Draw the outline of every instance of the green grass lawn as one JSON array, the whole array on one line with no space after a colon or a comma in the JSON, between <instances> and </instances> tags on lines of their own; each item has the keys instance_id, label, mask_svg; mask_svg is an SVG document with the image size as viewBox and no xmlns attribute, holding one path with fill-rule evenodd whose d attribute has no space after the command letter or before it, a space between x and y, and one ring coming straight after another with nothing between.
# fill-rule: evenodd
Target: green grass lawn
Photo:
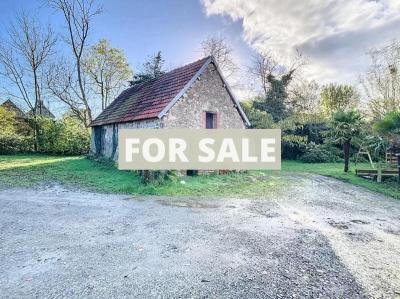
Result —
<instances>
[{"instance_id":1,"label":"green grass lawn","mask_svg":"<svg viewBox=\"0 0 400 299\"><path fill-rule=\"evenodd\" d=\"M55 181L70 186L74 186L88 190L110 193L120 193L136 195L140 194L163 195L188 195L205 196L209 195L222 196L261 196L276 191L279 185L283 183L282 179L274 174L267 174L259 171L240 174L199 176L195 177L178 177L174 180L166 182L160 186L142 184L140 177L133 171L119 171L116 167L90 160L84 157L63 157L39 155L0 156L0 187L12 187L16 186L25 187L35 186L39 183Z\"/></svg>"},{"instance_id":2,"label":"green grass lawn","mask_svg":"<svg viewBox=\"0 0 400 299\"><path fill-rule=\"evenodd\" d=\"M40 183L54 181L67 185L94 191L113 193L120 193L136 195L141 194L163 195L228 196L245 196L254 197L267 195L272 192L276 192L288 182L283 174L287 172L305 172L319 174L332 177L375 191L400 199L400 187L395 181L380 184L355 176L353 170L345 175L342 163L314 164L309 164L293 161L283 161L282 172L276 171L252 171L229 175L215 175L191 177L181 177L166 183L160 186L148 185L143 184L137 174L132 171L119 171L113 166L89 160L84 157L65 157L41 155L17 155L15 156L0 156L0 187L4 188L11 187L27 187L34 186Z\"/></svg>"}]
</instances>

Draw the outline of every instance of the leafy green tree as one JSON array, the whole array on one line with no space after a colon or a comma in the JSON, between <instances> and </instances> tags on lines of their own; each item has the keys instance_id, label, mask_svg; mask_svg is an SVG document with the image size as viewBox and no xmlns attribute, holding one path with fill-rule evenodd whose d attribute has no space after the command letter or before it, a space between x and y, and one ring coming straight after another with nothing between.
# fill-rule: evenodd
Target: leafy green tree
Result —
<instances>
[{"instance_id":1,"label":"leafy green tree","mask_svg":"<svg viewBox=\"0 0 400 299\"><path fill-rule=\"evenodd\" d=\"M269 82L269 88L266 93L265 98L260 101L254 102L254 107L259 110L264 111L270 114L275 121L279 121L283 119L288 116L288 111L286 101L288 97L287 88L292 79L294 71L290 71L286 74L285 74L279 78L270 73L267 77L267 81Z\"/></svg>"},{"instance_id":2,"label":"leafy green tree","mask_svg":"<svg viewBox=\"0 0 400 299\"><path fill-rule=\"evenodd\" d=\"M95 92L100 95L102 104L102 110L104 110L114 98L126 85L126 83L132 75L132 71L130 68L123 51L119 49L111 47L109 41L105 39L103 39L91 47L84 60L85 70L93 81L95 88Z\"/></svg>"},{"instance_id":3,"label":"leafy green tree","mask_svg":"<svg viewBox=\"0 0 400 299\"><path fill-rule=\"evenodd\" d=\"M15 134L16 132L16 118L15 120L16 115L15 112L11 111L8 109L4 107L0 107L0 125L1 131L0 133L3 135L8 135Z\"/></svg>"},{"instance_id":4,"label":"leafy green tree","mask_svg":"<svg viewBox=\"0 0 400 299\"><path fill-rule=\"evenodd\" d=\"M14 135L14 134L23 136L32 135L32 129L29 125L28 122L13 110L9 109L6 107L0 107L0 135Z\"/></svg>"},{"instance_id":5,"label":"leafy green tree","mask_svg":"<svg viewBox=\"0 0 400 299\"><path fill-rule=\"evenodd\" d=\"M296 55L291 58L286 64L279 63L274 54L268 51L262 51L254 54L249 71L250 75L255 79L254 83L258 84L263 95L262 100L255 102L253 106L257 109L264 111L272 115L274 121L279 121L290 115L289 108L288 87L297 73L306 63L301 53L297 51Z\"/></svg>"},{"instance_id":6,"label":"leafy green tree","mask_svg":"<svg viewBox=\"0 0 400 299\"><path fill-rule=\"evenodd\" d=\"M377 132L381 134L388 135L396 134L400 134L400 110L398 111L394 111L387 113L383 119L377 122L373 125L373 129Z\"/></svg>"},{"instance_id":7,"label":"leafy green tree","mask_svg":"<svg viewBox=\"0 0 400 299\"><path fill-rule=\"evenodd\" d=\"M321 105L322 111L326 117L331 117L335 113L339 111L346 111L351 110L357 108L358 104L357 94L355 90L352 86L348 85L329 84L323 87L321 94Z\"/></svg>"},{"instance_id":8,"label":"leafy green tree","mask_svg":"<svg viewBox=\"0 0 400 299\"><path fill-rule=\"evenodd\" d=\"M37 119L39 130L38 141L39 139L39 152L68 155L78 155L85 154L89 151L90 145L90 134L88 130L77 117L66 116L59 120L55 120L44 117L38 117Z\"/></svg>"},{"instance_id":9,"label":"leafy green tree","mask_svg":"<svg viewBox=\"0 0 400 299\"><path fill-rule=\"evenodd\" d=\"M265 129L269 129L274 127L274 121L271 115L264 111L254 108L254 101L252 100L247 100L249 101L244 101L240 103L243 109L251 124L251 128Z\"/></svg>"},{"instance_id":10,"label":"leafy green tree","mask_svg":"<svg viewBox=\"0 0 400 299\"><path fill-rule=\"evenodd\" d=\"M350 151L351 144L352 140L360 136L362 128L362 116L357 110L346 111L339 111L333 114L332 119L330 123L330 130L328 131L328 135L334 142L343 146L344 162L344 172L348 172L349 167Z\"/></svg>"},{"instance_id":11,"label":"leafy green tree","mask_svg":"<svg viewBox=\"0 0 400 299\"><path fill-rule=\"evenodd\" d=\"M400 110L387 113L383 119L377 122L373 125L373 129L379 134L383 135L390 142L390 146L387 148L394 153L398 153L400 150Z\"/></svg>"},{"instance_id":12,"label":"leafy green tree","mask_svg":"<svg viewBox=\"0 0 400 299\"><path fill-rule=\"evenodd\" d=\"M141 83L145 81L152 80L160 76L165 73L164 68L164 64L165 62L162 56L162 54L160 50L159 52L152 56L144 63L142 67L142 71L136 74L135 75L130 83L131 86Z\"/></svg>"},{"instance_id":13,"label":"leafy green tree","mask_svg":"<svg viewBox=\"0 0 400 299\"><path fill-rule=\"evenodd\" d=\"M304 147L307 142L307 136L302 136L296 133L298 130L303 127L303 119L299 119L293 116L279 121L275 122L272 116L268 113L255 108L254 107L255 103L260 100L258 99L241 102L241 105L249 120L251 124L251 128L262 129L281 129L282 131L283 152L286 153L291 152L290 157L293 157L292 153L297 153L299 149Z\"/></svg>"}]
</instances>

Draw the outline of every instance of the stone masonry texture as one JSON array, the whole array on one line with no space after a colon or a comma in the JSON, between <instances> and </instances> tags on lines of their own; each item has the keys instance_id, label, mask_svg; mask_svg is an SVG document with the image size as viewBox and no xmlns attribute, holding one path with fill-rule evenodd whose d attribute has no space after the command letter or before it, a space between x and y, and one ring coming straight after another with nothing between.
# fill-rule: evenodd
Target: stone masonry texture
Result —
<instances>
[{"instance_id":1,"label":"stone masonry texture","mask_svg":"<svg viewBox=\"0 0 400 299\"><path fill-rule=\"evenodd\" d=\"M219 128L228 129L228 128L237 129L244 129L246 126L224 84L218 72L213 64L209 64L205 71L186 93L170 110L162 119L152 119L126 123L111 124L101 126L102 130L102 138L100 155L110 159L118 160L118 147L114 148L115 142L118 142L118 135L113 137L114 134L118 134L118 130L126 128L191 128L196 129L204 127L202 116L203 112L219 113ZM92 128L91 149L92 154L96 154L96 145L94 139L94 128Z\"/></svg>"}]
</instances>

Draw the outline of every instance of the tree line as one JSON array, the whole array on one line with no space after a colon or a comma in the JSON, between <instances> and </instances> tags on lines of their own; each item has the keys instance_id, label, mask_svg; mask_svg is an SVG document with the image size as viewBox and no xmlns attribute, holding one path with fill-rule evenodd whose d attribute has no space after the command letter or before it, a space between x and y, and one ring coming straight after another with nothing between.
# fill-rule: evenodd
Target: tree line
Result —
<instances>
[{"instance_id":1,"label":"tree line","mask_svg":"<svg viewBox=\"0 0 400 299\"><path fill-rule=\"evenodd\" d=\"M339 160L344 160L344 172L349 171L349 162L352 155L356 158L359 150L370 152L377 161L383 162L386 152L400 153L400 77L398 73L398 69L400 62L400 43L394 40L389 45L369 51L371 63L366 73L360 76L361 90L352 85L345 84L331 83L320 86L314 81L308 81L301 72L307 65L307 60L299 52L295 55L292 62L286 65L280 62L269 52L260 52L255 55L249 71L258 84L259 94L241 104L249 118L253 128L282 128L283 152L284 158L301 159L305 162L333 162ZM367 99L366 103L361 102L362 94Z\"/></svg>"},{"instance_id":2,"label":"tree line","mask_svg":"<svg viewBox=\"0 0 400 299\"><path fill-rule=\"evenodd\" d=\"M344 135L352 136L353 141L360 131L365 135L379 137L381 125L374 125L382 121L396 122L396 114L400 106L400 42L394 41L385 46L369 50L370 64L366 72L360 76L360 90L349 84L330 83L321 86L315 81L307 80L304 71L308 65L307 57L297 51L288 62L266 50L257 50L246 70L240 69L235 62L233 50L223 36L209 36L198 45L202 56L213 55L227 80L236 89L253 89L253 95L244 101L242 105L254 128L279 128L283 129L284 157L323 161L337 158L337 144L343 144L343 158L347 159L354 147ZM142 64L142 68L134 74L122 50L114 47L105 38L90 44L95 19L104 10L96 0L47 0L43 3L61 17L64 25L60 32L55 32L49 24L44 24L36 17L23 11L17 13L8 27L0 45L0 74L3 78L3 95L24 102L33 113L32 132L38 141L40 127L35 120L40 116L46 99L56 100L66 108L66 116L75 118L84 127L88 127L97 112L105 109L124 88L156 78L166 72L164 58L160 51L151 56ZM369 131L358 130L361 123L367 124L361 127ZM391 141L397 135L390 134ZM349 128L345 135L344 128ZM364 104L361 97L367 100Z\"/></svg>"},{"instance_id":3,"label":"tree line","mask_svg":"<svg viewBox=\"0 0 400 299\"><path fill-rule=\"evenodd\" d=\"M0 73L4 79L3 96L22 101L33 113L34 118L41 114L41 110L44 105L44 99L56 99L67 107L68 113L72 114L87 127L93 119L93 108L97 104L92 101L99 101L103 110L119 91L127 85L127 81L131 78L132 72L122 50L112 47L106 39L102 39L93 45L89 44L94 18L102 12L102 8L94 1L80 0L49 0L44 3L62 17L64 25L62 32L55 33L50 25L42 24L38 18L23 11L17 13L14 19L7 28L7 33L0 46Z\"/></svg>"}]
</instances>

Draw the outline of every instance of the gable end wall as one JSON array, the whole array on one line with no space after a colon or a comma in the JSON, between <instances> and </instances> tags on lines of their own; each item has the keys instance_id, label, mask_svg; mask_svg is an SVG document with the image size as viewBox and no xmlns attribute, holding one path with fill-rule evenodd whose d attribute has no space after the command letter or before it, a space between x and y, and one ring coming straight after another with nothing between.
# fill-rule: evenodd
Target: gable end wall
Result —
<instances>
[{"instance_id":1,"label":"gable end wall","mask_svg":"<svg viewBox=\"0 0 400 299\"><path fill-rule=\"evenodd\" d=\"M187 92L171 109L162 119L165 128L204 128L204 124L202 118L202 112L210 112L219 113L219 128L225 128L240 129L245 128L245 124L236 107L234 107L234 103L222 80L213 64L209 64L200 77Z\"/></svg>"}]
</instances>

